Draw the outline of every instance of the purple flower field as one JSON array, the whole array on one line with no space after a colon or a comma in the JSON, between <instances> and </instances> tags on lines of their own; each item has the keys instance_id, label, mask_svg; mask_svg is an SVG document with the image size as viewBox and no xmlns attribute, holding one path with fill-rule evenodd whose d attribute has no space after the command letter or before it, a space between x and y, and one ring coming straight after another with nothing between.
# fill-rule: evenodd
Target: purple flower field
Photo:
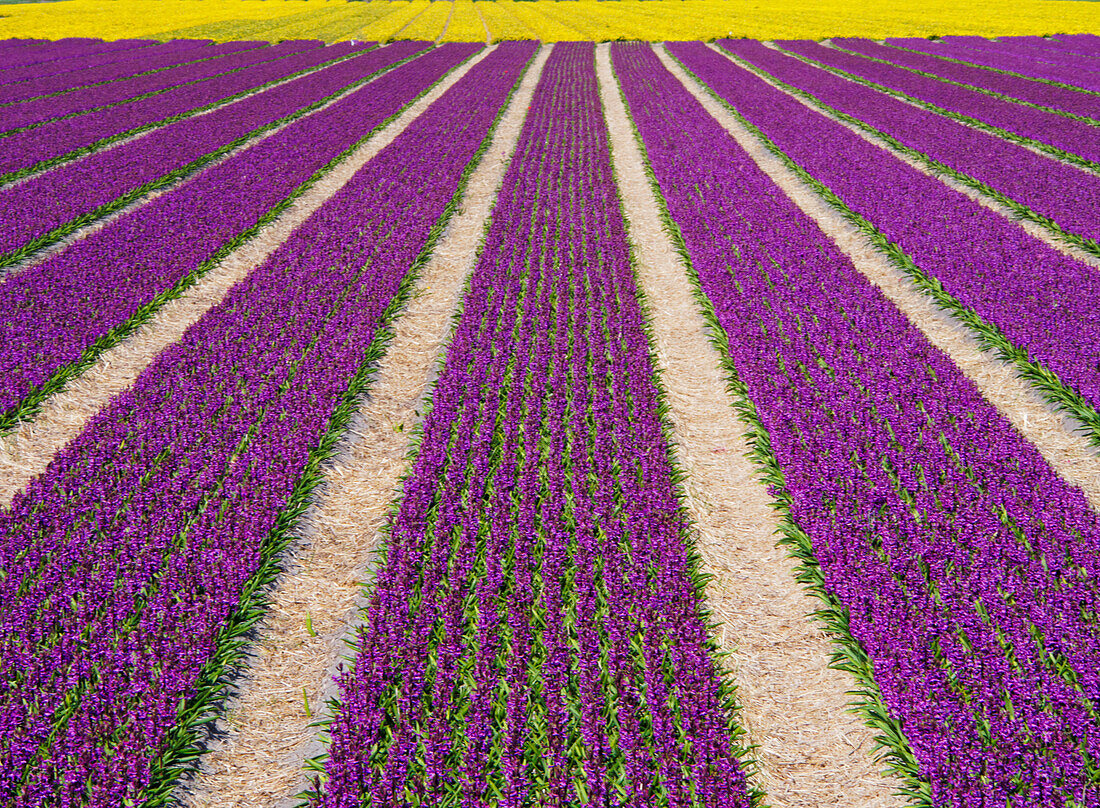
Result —
<instances>
[{"instance_id":1,"label":"purple flower field","mask_svg":"<svg viewBox=\"0 0 1100 808\"><path fill-rule=\"evenodd\" d=\"M1100 292L1100 39L1089 36L800 41L478 43L289 41L215 43L200 36L173 41L0 41L0 473L19 480L0 509L0 805L17 808L259 804L203 790L236 765L256 782L289 774L270 808L631 806L738 808L814 803L814 777L783 779L782 766L845 769L834 747L812 760L790 760L755 704L769 662L738 656L738 619L775 631L778 650L791 621L828 636L835 654L800 649L808 689L833 665L860 717L844 751L885 772L880 804L954 808L1100 808L1100 493ZM425 376L381 531L366 527L343 563L365 577L309 687L286 675L298 712L280 714L289 739L257 769L238 762L238 707L313 534L329 529L318 505L343 474L383 375L413 358L389 349L398 325L428 287L432 261L461 276L448 310L431 314L448 335ZM763 531L797 562L789 599L734 616L715 608L718 578L751 588L758 569L731 569L700 550L700 518L711 505L693 487L693 458L676 397L694 395L668 370L654 323L672 316L639 267L650 240L672 249L665 271L692 291L699 330L729 391L711 403L737 415L747 432L724 450L751 458L753 495L772 504L775 523L734 524L715 540L734 546ZM908 292L934 303L1044 414L1034 425L891 298L846 246L854 237L895 269ZM90 417L68 413L112 371L137 366ZM134 359L165 313L189 319L165 346ZM251 263L222 293L198 292L231 259ZM623 100L631 144L616 137L609 97ZM634 226L636 206L650 205L663 231ZM450 246L465 226L477 230L462 253ZM844 223L820 225L808 198ZM798 731L797 693L782 720ZM646 182L623 181L630 159Z\"/></svg>"}]
</instances>

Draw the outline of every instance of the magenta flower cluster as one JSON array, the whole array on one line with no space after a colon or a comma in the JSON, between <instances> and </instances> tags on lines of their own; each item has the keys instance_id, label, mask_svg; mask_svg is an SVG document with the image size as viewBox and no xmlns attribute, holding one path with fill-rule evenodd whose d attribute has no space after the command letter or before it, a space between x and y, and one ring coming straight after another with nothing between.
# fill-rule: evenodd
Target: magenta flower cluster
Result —
<instances>
[{"instance_id":1,"label":"magenta flower cluster","mask_svg":"<svg viewBox=\"0 0 1100 808\"><path fill-rule=\"evenodd\" d=\"M176 40L168 43L151 43L145 47L70 59L19 69L4 70L0 77L0 103L11 104L41 97L68 94L93 84L126 80L140 74L213 58L257 48L262 43L252 42L232 42L215 45L207 40Z\"/></svg>"},{"instance_id":2,"label":"magenta flower cluster","mask_svg":"<svg viewBox=\"0 0 1100 808\"><path fill-rule=\"evenodd\" d=\"M1003 42L991 43L979 37L947 37L946 39L934 41L918 38L901 38L885 40L891 46L938 56L943 60L948 59L1010 73L1015 73L1045 81L1067 84L1096 92L1100 90L1100 51L1094 43L1078 40L1074 50L1051 53L1020 48L1005 48Z\"/></svg>"},{"instance_id":3,"label":"magenta flower cluster","mask_svg":"<svg viewBox=\"0 0 1100 808\"><path fill-rule=\"evenodd\" d=\"M470 46L454 44L432 50L411 64L385 74L315 113L300 119L204 171L183 184L137 208L43 262L7 279L0 288L0 411L9 410L61 368L74 361L112 329L124 324L134 312L198 269L307 180L471 54ZM327 89L335 89L418 52L425 44L408 41L346 60L305 81L307 88L318 81Z\"/></svg>"},{"instance_id":4,"label":"magenta flower cluster","mask_svg":"<svg viewBox=\"0 0 1100 808\"><path fill-rule=\"evenodd\" d=\"M254 47L254 43L223 43L228 47L206 48L199 52L215 51L202 60L93 85L70 87L67 92L37 97L45 87L38 83L24 82L12 88L21 88L28 99L0 107L0 132L6 133L19 128L39 125L57 118L86 113L103 107L126 103L140 96L167 92L180 86L203 81L222 74L267 62L290 54L320 49L321 42L286 42L271 46Z\"/></svg>"},{"instance_id":5,"label":"magenta flower cluster","mask_svg":"<svg viewBox=\"0 0 1100 808\"><path fill-rule=\"evenodd\" d=\"M0 174L4 177L54 162L93 144L167 121L181 115L259 88L273 81L285 78L297 71L319 64L317 57L325 52L314 48L290 56L280 53L270 55L283 57L259 61L258 56L268 55L264 50L223 57L242 64L220 65L220 59L186 66L186 71L195 75L193 81L180 74L163 80L155 73L148 77L149 81L165 82L163 91L124 103L103 107L102 101L118 92L111 83L95 88L102 95L91 102L92 109L76 116L50 120L39 126L14 132L0 139ZM337 53L355 49L346 45L337 46Z\"/></svg>"},{"instance_id":6,"label":"magenta flower cluster","mask_svg":"<svg viewBox=\"0 0 1100 808\"><path fill-rule=\"evenodd\" d=\"M19 77L30 75L46 75L63 70L73 60L88 58L101 54L120 53L150 46L150 40L134 39L107 41L85 38L67 38L53 42L40 40L28 42L32 47L24 47L21 40L6 40L14 43L0 55L0 68Z\"/></svg>"},{"instance_id":7,"label":"magenta flower cluster","mask_svg":"<svg viewBox=\"0 0 1100 808\"><path fill-rule=\"evenodd\" d=\"M974 201L812 109L700 43L674 43L671 51L792 159L905 252L921 270L941 282L945 290L1054 373L1095 408L1100 406L1100 310L1091 302L1100 296L1100 274L1091 266L1062 253L1024 231L1018 224Z\"/></svg>"},{"instance_id":8,"label":"magenta flower cluster","mask_svg":"<svg viewBox=\"0 0 1100 808\"><path fill-rule=\"evenodd\" d=\"M1039 154L1020 145L927 110L921 109L861 84L846 79L752 40L721 40L719 46L775 78L820 100L831 108L852 117L920 153L978 181L1056 223L1067 232L1100 242L1100 177ZM1090 100L1090 104L1100 112L1100 104Z\"/></svg>"},{"instance_id":9,"label":"magenta flower cluster","mask_svg":"<svg viewBox=\"0 0 1100 808\"><path fill-rule=\"evenodd\" d=\"M1100 116L1100 111L1094 94L1046 82L939 58L898 48L889 47L866 40L838 38L832 42L847 51L928 73L959 84L1000 93L1010 98L1068 113L1093 118ZM1093 70L1100 69L1100 59L1093 60ZM1002 46L997 52L1006 52ZM1040 60L1031 58L1032 64Z\"/></svg>"},{"instance_id":10,"label":"magenta flower cluster","mask_svg":"<svg viewBox=\"0 0 1100 808\"><path fill-rule=\"evenodd\" d=\"M1093 124L992 96L967 87L948 83L888 64L808 41L778 41L783 48L891 90L896 91L950 113L965 116L1094 162L1100 162L1100 130Z\"/></svg>"}]
</instances>

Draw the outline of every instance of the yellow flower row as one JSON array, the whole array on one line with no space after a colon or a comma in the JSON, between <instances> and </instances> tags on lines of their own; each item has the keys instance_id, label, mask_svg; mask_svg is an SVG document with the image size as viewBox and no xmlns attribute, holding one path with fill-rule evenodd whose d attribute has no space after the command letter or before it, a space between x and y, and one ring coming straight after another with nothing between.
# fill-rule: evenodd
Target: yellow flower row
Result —
<instances>
[{"instance_id":1,"label":"yellow flower row","mask_svg":"<svg viewBox=\"0 0 1100 808\"><path fill-rule=\"evenodd\" d=\"M9 37L188 38L281 40L313 37L327 41L409 39L467 41L538 38L546 41L632 39L664 40L713 38L727 36L762 39L819 38L840 35L874 37L955 34L1005 35L1100 32L1100 5L1074 0L947 0L822 0L810 6L794 0L476 0L213 0L64 0L54 3L5 5L0 24L0 38Z\"/></svg>"}]
</instances>

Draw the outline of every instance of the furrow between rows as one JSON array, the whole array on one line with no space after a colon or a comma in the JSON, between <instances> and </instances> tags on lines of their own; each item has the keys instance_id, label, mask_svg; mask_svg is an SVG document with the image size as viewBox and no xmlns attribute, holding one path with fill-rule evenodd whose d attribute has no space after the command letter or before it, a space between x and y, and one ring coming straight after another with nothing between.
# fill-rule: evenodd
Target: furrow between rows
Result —
<instances>
[{"instance_id":1,"label":"furrow between rows","mask_svg":"<svg viewBox=\"0 0 1100 808\"><path fill-rule=\"evenodd\" d=\"M715 628L736 680L740 721L745 727L758 768L754 778L771 806L847 806L851 808L884 808L901 804L893 795L899 784L881 776L872 755L873 733L846 709L854 682L849 674L830 668L831 644L824 632L808 617L819 605L798 583L794 563L776 543L780 522L748 456L752 446L729 398L721 354L710 341L709 327L694 296L685 265L669 232L664 206L650 186L652 176L611 71L607 46L600 46L601 83L611 131L614 159L633 241L637 246L639 280L646 294L676 443L676 455L686 475L682 482L706 574L714 576L707 588L707 604L721 624Z\"/></svg>"}]
</instances>

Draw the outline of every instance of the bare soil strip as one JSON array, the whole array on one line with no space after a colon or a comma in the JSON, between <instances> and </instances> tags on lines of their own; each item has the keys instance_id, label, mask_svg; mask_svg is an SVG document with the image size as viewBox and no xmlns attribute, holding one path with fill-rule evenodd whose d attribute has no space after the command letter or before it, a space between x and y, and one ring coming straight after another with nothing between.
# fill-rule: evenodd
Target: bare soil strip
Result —
<instances>
[{"instance_id":1,"label":"bare soil strip","mask_svg":"<svg viewBox=\"0 0 1100 808\"><path fill-rule=\"evenodd\" d=\"M1094 508L1100 510L1100 448L1091 446L1082 433L1083 425L1046 402L1030 383L1016 373L1014 366L981 349L975 336L962 322L941 309L873 246L864 236L760 144L740 123L680 70L679 77L707 105L709 110L741 143L766 173L851 257L856 267L870 280L941 350L977 385L983 396L1001 412L1028 441L1035 445L1058 474L1068 482L1081 488ZM1059 251L1093 266L1100 266L1094 257L1062 242L1037 224L1015 220L1018 225ZM1001 204L946 177L932 175L987 207L1012 218ZM853 128L857 133L884 149L882 144ZM906 160L912 166L924 170L919 164Z\"/></svg>"},{"instance_id":2,"label":"bare soil strip","mask_svg":"<svg viewBox=\"0 0 1100 808\"><path fill-rule=\"evenodd\" d=\"M399 40L406 29L429 9L431 5L429 5L419 11L395 32L387 38L387 42Z\"/></svg>"},{"instance_id":3,"label":"bare soil strip","mask_svg":"<svg viewBox=\"0 0 1100 808\"><path fill-rule=\"evenodd\" d=\"M422 402L435 375L467 275L472 268L483 232L549 48L541 49L494 134L493 141L470 180L465 197L419 281L417 295L394 325L394 337L340 457L332 464L285 572L272 595L272 607L260 630L253 663L245 673L222 727L227 733L204 759L203 770L186 799L188 805L227 808L262 808L296 804L291 796L306 786L302 762L322 750L311 723L324 713L324 701L332 692L332 674L348 650L343 640L354 636L361 591L391 503L397 495L408 460L409 432L420 419Z\"/></svg>"},{"instance_id":4,"label":"bare soil strip","mask_svg":"<svg viewBox=\"0 0 1100 808\"><path fill-rule=\"evenodd\" d=\"M684 486L706 572L716 577L708 587L708 605L722 625L719 638L737 686L741 722L757 745L758 782L771 806L843 806L873 808L902 804L892 793L900 784L881 775L872 754L872 731L846 710L854 679L828 666L833 643L807 616L820 605L795 581L795 564L776 543L779 521L748 457L749 443L727 392L724 373L682 262L665 231L628 118L612 74L607 46L598 46L598 70L620 190L636 250L638 278L651 306L651 320L676 441L676 456L688 475Z\"/></svg>"},{"instance_id":5,"label":"bare soil strip","mask_svg":"<svg viewBox=\"0 0 1100 808\"><path fill-rule=\"evenodd\" d=\"M223 299L228 291L288 239L288 235L343 186L359 168L398 136L417 116L489 52L484 51L451 73L448 77L334 169L253 238L233 252L180 297L165 304L148 323L123 342L103 353L91 368L42 405L39 415L0 437L0 507L8 508L15 495L46 469L55 454L82 431L90 418L114 397L128 388L161 351L178 341L186 330Z\"/></svg>"},{"instance_id":6,"label":"bare soil strip","mask_svg":"<svg viewBox=\"0 0 1100 808\"><path fill-rule=\"evenodd\" d=\"M450 0L451 6L447 18L439 35L435 40L434 44L439 45L443 40L446 35L455 11L455 4L454 0Z\"/></svg>"}]
</instances>

